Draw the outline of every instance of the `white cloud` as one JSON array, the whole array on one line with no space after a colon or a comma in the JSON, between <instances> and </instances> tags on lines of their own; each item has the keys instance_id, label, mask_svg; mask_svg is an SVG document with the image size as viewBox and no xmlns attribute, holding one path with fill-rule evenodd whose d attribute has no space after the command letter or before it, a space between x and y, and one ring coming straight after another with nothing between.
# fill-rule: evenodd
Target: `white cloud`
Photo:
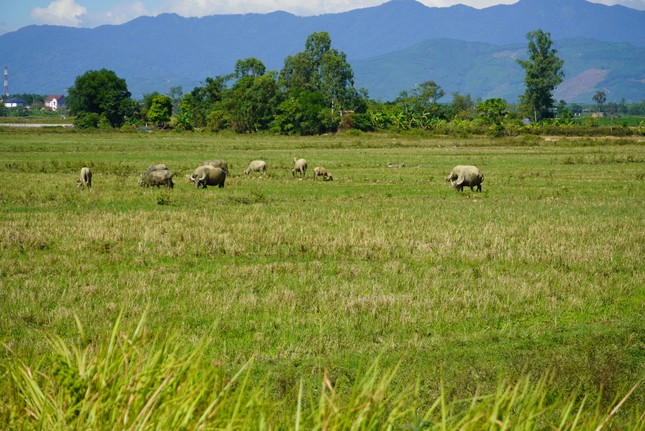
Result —
<instances>
[{"instance_id":1,"label":"white cloud","mask_svg":"<svg viewBox=\"0 0 645 431\"><path fill-rule=\"evenodd\" d=\"M140 0L133 3L120 3L114 6L110 11L101 13L90 13L83 17L83 26L94 27L106 24L112 24L117 25L127 22L143 15L156 15L147 9L146 7Z\"/></svg>"},{"instance_id":2,"label":"white cloud","mask_svg":"<svg viewBox=\"0 0 645 431\"><path fill-rule=\"evenodd\" d=\"M645 0L587 0L594 3L598 3L606 5L615 5L619 4L631 8L641 10L645 10Z\"/></svg>"},{"instance_id":3,"label":"white cloud","mask_svg":"<svg viewBox=\"0 0 645 431\"><path fill-rule=\"evenodd\" d=\"M341 12L380 5L390 0L311 0L307 1L299 0L168 0L164 3L163 11L176 13L182 16L203 16L217 14L267 13L279 10L289 12L297 15L306 16ZM417 0L426 5L433 7L447 7L459 3L478 8L483 8L499 4L513 4L519 0ZM161 13L162 9L156 12Z\"/></svg>"},{"instance_id":4,"label":"white cloud","mask_svg":"<svg viewBox=\"0 0 645 431\"><path fill-rule=\"evenodd\" d=\"M74 1L76 0L55 0L45 8L34 8L31 12L31 18L38 22L45 24L70 26L75 27L80 26L82 17L86 14L87 9Z\"/></svg>"},{"instance_id":5,"label":"white cloud","mask_svg":"<svg viewBox=\"0 0 645 431\"><path fill-rule=\"evenodd\" d=\"M202 16L216 14L265 13L281 10L303 16L342 12L361 8L377 6L390 0L242 0L167 0L162 9L157 10L156 13L173 12L183 16ZM462 4L480 9L502 4L508 5L516 3L520 0L416 0L428 6L433 7L448 7L458 4ZM645 10L645 0L587 0L596 3L611 5L619 4L636 9Z\"/></svg>"},{"instance_id":6,"label":"white cloud","mask_svg":"<svg viewBox=\"0 0 645 431\"><path fill-rule=\"evenodd\" d=\"M277 11L284 11L303 16L342 12L350 10L380 5L388 0L312 0L306 1L296 0L173 0L168 0L163 7L165 11L174 12L183 16L200 16L221 14L267 13Z\"/></svg>"},{"instance_id":7,"label":"white cloud","mask_svg":"<svg viewBox=\"0 0 645 431\"><path fill-rule=\"evenodd\" d=\"M208 15L221 14L266 13L280 10L303 16L307 16L343 12L357 9L378 6L390 0L311 0L307 1L301 0L167 0L162 7L155 13L173 12L183 16L199 17ZM448 7L457 4L463 4L479 9L501 4L513 4L520 0L416 0L429 7ZM628 1L645 1L645 0L623 0Z\"/></svg>"},{"instance_id":8,"label":"white cloud","mask_svg":"<svg viewBox=\"0 0 645 431\"><path fill-rule=\"evenodd\" d=\"M519 0L461 0L457 1L453 0L422 0L420 1L428 6L435 7L447 7L452 6L456 4L461 4L469 6L480 9L489 7L501 4L514 4Z\"/></svg>"}]
</instances>

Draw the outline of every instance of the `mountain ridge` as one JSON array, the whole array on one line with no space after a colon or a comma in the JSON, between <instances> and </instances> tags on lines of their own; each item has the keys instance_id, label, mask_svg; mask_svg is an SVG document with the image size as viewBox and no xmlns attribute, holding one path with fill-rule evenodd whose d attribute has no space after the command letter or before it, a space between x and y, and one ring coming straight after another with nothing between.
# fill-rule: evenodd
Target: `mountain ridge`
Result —
<instances>
[{"instance_id":1,"label":"mountain ridge","mask_svg":"<svg viewBox=\"0 0 645 431\"><path fill-rule=\"evenodd\" d=\"M357 60L353 64L358 86L373 89L385 101L394 99L400 91L382 84L390 80L398 82L403 90L409 90L419 83L418 77L424 73L441 86L448 97L456 92L484 99L498 97L514 103L524 91L524 71L515 60L527 58L526 46L522 44L498 45L480 42L467 42L448 39L432 39L395 52L365 60ZM590 103L595 92L601 90L605 92L609 100L636 102L645 100L645 64L638 59L645 58L645 48L634 47L625 43L612 43L583 38L556 40L553 45L565 63L563 69L565 73L565 81L554 91L554 97L558 100ZM590 73L594 70L602 71L602 79L595 81L593 86L589 87ZM406 64L405 68L395 67L399 64ZM624 72L633 69L633 74Z\"/></svg>"},{"instance_id":2,"label":"mountain ridge","mask_svg":"<svg viewBox=\"0 0 645 431\"><path fill-rule=\"evenodd\" d=\"M286 57L304 50L306 37L311 33L325 31L331 35L332 47L345 53L355 72L357 87L365 87L373 98L387 99L421 82L433 80L443 87L452 89L452 82L445 86L440 77L458 74L465 86L457 91L468 93L473 81L485 86L486 80L467 78L477 75L477 70L465 70L473 61L456 62L445 55L438 62L428 63L424 58L425 69L418 69L416 75L401 81L386 79L397 65L404 72L420 60L401 54L412 47L434 40L456 40L473 49L469 43L484 43L526 51L526 33L539 28L550 33L554 41L583 38L601 43L629 43L636 57L645 45L645 12L619 6L606 6L582 0L521 0L517 3L480 9L459 5L444 8L428 7L414 0L392 0L381 5L340 13L303 17L280 11L264 14L215 15L197 18L185 18L175 14L162 14L155 17L140 17L120 25L105 25L90 29L55 26L29 26L0 36L0 61L9 67L10 91L17 93L60 93L73 84L76 77L90 70L108 68L127 81L130 90L136 98L153 91L165 92L172 86L181 85L186 93L209 77L233 72L236 60L254 57L262 61L269 70L280 70ZM609 82L617 89L610 92L617 97L640 97L645 71L641 65L624 61L629 55L620 47L622 60L610 62L613 68L630 66L630 70ZM474 88L470 94L476 97L497 94L515 98L522 83L513 78L513 89L496 91L496 87ZM497 76L518 72L515 62L497 63L491 59L488 83L492 86ZM585 56L587 69L602 69L607 59L598 60ZM563 57L566 70L570 61L576 61L575 54L570 58ZM595 84L594 89L604 89L604 80ZM629 90L626 81L636 86L636 91Z\"/></svg>"}]
</instances>

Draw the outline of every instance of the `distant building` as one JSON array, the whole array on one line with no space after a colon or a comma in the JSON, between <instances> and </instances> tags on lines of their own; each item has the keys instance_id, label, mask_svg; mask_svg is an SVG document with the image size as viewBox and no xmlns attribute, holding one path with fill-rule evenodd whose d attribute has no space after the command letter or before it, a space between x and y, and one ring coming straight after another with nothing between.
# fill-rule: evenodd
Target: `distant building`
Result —
<instances>
[{"instance_id":1,"label":"distant building","mask_svg":"<svg viewBox=\"0 0 645 431\"><path fill-rule=\"evenodd\" d=\"M51 95L46 97L44 104L44 108L43 109L47 110L56 111L64 105L64 96L62 95Z\"/></svg>"},{"instance_id":2,"label":"distant building","mask_svg":"<svg viewBox=\"0 0 645 431\"><path fill-rule=\"evenodd\" d=\"M4 105L6 108L10 108L23 107L27 106L27 102L21 99L17 98L9 98L11 99L4 100Z\"/></svg>"}]
</instances>

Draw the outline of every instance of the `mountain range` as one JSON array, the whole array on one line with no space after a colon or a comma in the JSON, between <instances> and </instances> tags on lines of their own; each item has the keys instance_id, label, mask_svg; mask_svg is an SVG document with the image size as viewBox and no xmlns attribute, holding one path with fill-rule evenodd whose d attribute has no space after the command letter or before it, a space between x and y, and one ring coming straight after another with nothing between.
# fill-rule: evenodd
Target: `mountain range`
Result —
<instances>
[{"instance_id":1,"label":"mountain range","mask_svg":"<svg viewBox=\"0 0 645 431\"><path fill-rule=\"evenodd\" d=\"M28 26L0 36L0 64L8 67L10 93L62 94L87 70L109 69L125 80L135 99L154 91L166 93L170 87L180 85L186 93L209 77L232 73L237 60L254 57L260 60L271 70L280 70L286 57L303 51L307 36L315 32L328 31L334 48L345 53L354 71L356 88L365 88L372 99L388 100L424 81L434 80L449 95L456 92L478 98L502 97L513 103L524 90L524 72L515 60L527 56L527 33L538 28L550 33L559 57L563 59L566 79L554 93L558 100L591 103L591 97L598 89L606 92L608 100L645 101L645 12L619 6L606 6L582 0L521 0L516 3L479 9L461 5L446 8L428 7L414 0L392 0L381 5L342 13L302 17L283 12L262 14L218 15L188 19L174 14L141 17L121 25L105 25L93 29L40 25Z\"/></svg>"}]
</instances>

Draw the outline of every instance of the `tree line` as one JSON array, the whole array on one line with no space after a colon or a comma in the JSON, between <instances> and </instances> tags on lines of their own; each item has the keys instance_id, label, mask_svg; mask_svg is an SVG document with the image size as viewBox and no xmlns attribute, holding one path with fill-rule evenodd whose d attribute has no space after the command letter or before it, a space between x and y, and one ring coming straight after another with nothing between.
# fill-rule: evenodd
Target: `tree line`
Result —
<instances>
[{"instance_id":1,"label":"tree line","mask_svg":"<svg viewBox=\"0 0 645 431\"><path fill-rule=\"evenodd\" d=\"M509 125L524 125L555 121L565 124L572 121L575 114L563 101L555 102L552 91L564 80L563 61L558 57L549 33L537 30L527 34L528 44L528 60L517 60L525 72L525 92L516 106L500 98L474 101L469 95L452 94L452 103L439 103L446 94L438 83L431 80L418 84L414 89L402 91L392 102L371 101L366 90L355 88L353 71L344 53L333 48L330 36L325 32L313 33L307 37L303 51L286 58L281 71L269 71L257 57L238 60L233 71L226 75L207 77L202 85L183 95L181 87L172 87L168 95L156 93L145 95L142 103L132 100L125 81L110 70L90 71L76 78L67 98L68 111L75 116L75 124L78 128L140 126L144 121L156 127L170 127L184 130L207 129L215 132L230 130L239 133L265 132L289 135L314 135L352 129L370 131L387 129L406 130L412 129L429 130L462 128L464 132L486 133L500 135L508 132ZM606 101L598 93L593 99L599 106Z\"/></svg>"}]
</instances>

